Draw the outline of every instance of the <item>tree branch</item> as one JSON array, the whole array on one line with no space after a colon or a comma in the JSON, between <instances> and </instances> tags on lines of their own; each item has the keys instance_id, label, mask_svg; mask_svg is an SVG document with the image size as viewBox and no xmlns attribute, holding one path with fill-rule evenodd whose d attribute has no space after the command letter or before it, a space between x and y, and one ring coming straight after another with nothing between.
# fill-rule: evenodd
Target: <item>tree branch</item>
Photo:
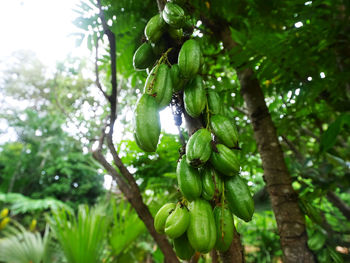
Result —
<instances>
[{"instance_id":1,"label":"tree branch","mask_svg":"<svg viewBox=\"0 0 350 263\"><path fill-rule=\"evenodd\" d=\"M109 50L111 62L111 79L112 91L110 96L109 97L110 106L111 110L110 119L110 127L109 134L111 135L113 134L114 124L117 117L116 113L117 107L117 75L116 68L117 70L116 55L116 42L114 33L110 30L107 24L104 13L102 9L101 0L97 0L97 5L99 9L99 14L104 32L107 35L109 42L110 49Z\"/></svg>"},{"instance_id":2,"label":"tree branch","mask_svg":"<svg viewBox=\"0 0 350 263\"><path fill-rule=\"evenodd\" d=\"M350 207L334 193L335 192L329 191L327 194L327 199L342 212L342 213L350 222Z\"/></svg>"},{"instance_id":3,"label":"tree branch","mask_svg":"<svg viewBox=\"0 0 350 263\"><path fill-rule=\"evenodd\" d=\"M95 81L96 85L98 88L102 93L106 99L110 102L110 98L103 89L99 79L98 61L98 40L96 41L95 52Z\"/></svg>"},{"instance_id":4,"label":"tree branch","mask_svg":"<svg viewBox=\"0 0 350 263\"><path fill-rule=\"evenodd\" d=\"M291 141L284 135L282 135L282 138L283 140L286 144L291 150L294 154L298 160L300 162L304 162L305 158L303 156L297 149Z\"/></svg>"}]
</instances>

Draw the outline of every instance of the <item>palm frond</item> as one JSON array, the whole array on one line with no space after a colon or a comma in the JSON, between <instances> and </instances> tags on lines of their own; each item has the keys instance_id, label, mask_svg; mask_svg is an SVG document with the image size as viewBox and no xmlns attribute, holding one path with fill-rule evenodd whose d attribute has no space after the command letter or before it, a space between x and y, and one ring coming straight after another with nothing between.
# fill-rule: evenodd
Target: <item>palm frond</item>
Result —
<instances>
[{"instance_id":1,"label":"palm frond","mask_svg":"<svg viewBox=\"0 0 350 263\"><path fill-rule=\"evenodd\" d=\"M43 211L48 209L52 210L63 209L67 210L71 212L73 211L71 207L60 201L53 198L35 199L30 198L18 193L0 193L0 202L11 204L10 208L12 215L36 211Z\"/></svg>"},{"instance_id":2,"label":"palm frond","mask_svg":"<svg viewBox=\"0 0 350 263\"><path fill-rule=\"evenodd\" d=\"M0 239L0 262L22 263L26 263L30 262L35 263L46 263L53 262L52 257L53 252L50 248L49 242L50 238L49 229L47 225L43 238L38 232L31 232L26 230L23 226L18 223L14 223L16 226L8 226L4 232L5 237Z\"/></svg>"},{"instance_id":3,"label":"palm frond","mask_svg":"<svg viewBox=\"0 0 350 263\"><path fill-rule=\"evenodd\" d=\"M81 263L79 262L89 263L102 262L103 253L103 249L105 245L105 239L107 231L109 225L109 221L105 214L105 210L97 207L90 209L86 206L80 206L78 210L77 216L69 212L62 209L54 212L52 217L48 218L49 223L57 239L60 244L68 262L73 263Z\"/></svg>"},{"instance_id":4,"label":"palm frond","mask_svg":"<svg viewBox=\"0 0 350 263\"><path fill-rule=\"evenodd\" d=\"M130 204L125 201L122 201L116 205L116 201L112 203L114 222L109 239L111 245L113 250L113 254L118 255L126 251L131 244L143 233L147 230L144 224L130 205Z\"/></svg>"}]
</instances>

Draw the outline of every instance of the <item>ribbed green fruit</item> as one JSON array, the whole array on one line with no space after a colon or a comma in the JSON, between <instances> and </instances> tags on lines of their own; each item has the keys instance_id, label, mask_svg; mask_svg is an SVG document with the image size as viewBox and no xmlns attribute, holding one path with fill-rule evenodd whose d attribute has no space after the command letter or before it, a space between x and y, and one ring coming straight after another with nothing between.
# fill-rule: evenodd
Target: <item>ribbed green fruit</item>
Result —
<instances>
[{"instance_id":1,"label":"ribbed green fruit","mask_svg":"<svg viewBox=\"0 0 350 263\"><path fill-rule=\"evenodd\" d=\"M220 176L216 170L211 167L206 167L201 171L202 181L202 197L206 200L210 201L211 199L212 201L214 197L219 197L222 192L223 188L223 182Z\"/></svg>"},{"instance_id":2,"label":"ribbed green fruit","mask_svg":"<svg viewBox=\"0 0 350 263\"><path fill-rule=\"evenodd\" d=\"M148 152L154 152L157 148L157 144L158 144L161 126L160 125L160 119L158 109L158 105L155 99L151 96L147 94L143 94L138 101L134 113L134 136L137 144L143 151Z\"/></svg>"},{"instance_id":3,"label":"ribbed green fruit","mask_svg":"<svg viewBox=\"0 0 350 263\"><path fill-rule=\"evenodd\" d=\"M209 159L212 152L211 141L212 141L211 134L207 129L201 128L194 133L187 142L186 149L187 162L191 165L195 167L199 167L204 165Z\"/></svg>"},{"instance_id":4,"label":"ribbed green fruit","mask_svg":"<svg viewBox=\"0 0 350 263\"><path fill-rule=\"evenodd\" d=\"M160 14L156 14L158 15L153 16L148 22L145 28L144 33L146 37L150 42L155 43L160 39L165 29L166 24Z\"/></svg>"},{"instance_id":5,"label":"ribbed green fruit","mask_svg":"<svg viewBox=\"0 0 350 263\"><path fill-rule=\"evenodd\" d=\"M188 212L187 208L180 203L178 203L175 209L169 216L166 221L165 226L165 233L168 237L173 239L179 237L186 232L187 229L189 224L190 218L189 212Z\"/></svg>"},{"instance_id":6,"label":"ribbed green fruit","mask_svg":"<svg viewBox=\"0 0 350 263\"><path fill-rule=\"evenodd\" d=\"M154 64L156 59L154 53L153 54L153 49L150 43L146 43L145 41L135 52L133 58L133 65L135 70L144 70L149 67L150 67Z\"/></svg>"},{"instance_id":7,"label":"ribbed green fruit","mask_svg":"<svg viewBox=\"0 0 350 263\"><path fill-rule=\"evenodd\" d=\"M183 155L181 159L178 163L176 172L177 176L178 185L181 192L186 199L190 201L194 200L199 197L200 197L202 190L202 184L200 175L197 169L194 168L189 165L186 160L186 155Z\"/></svg>"},{"instance_id":8,"label":"ribbed green fruit","mask_svg":"<svg viewBox=\"0 0 350 263\"><path fill-rule=\"evenodd\" d=\"M187 230L187 235L189 242L194 249L199 252L203 253L207 253L212 250L215 244L216 240L216 230L214 217L212 209L210 204L205 200L197 199L189 205L190 215L190 223Z\"/></svg>"},{"instance_id":9,"label":"ribbed green fruit","mask_svg":"<svg viewBox=\"0 0 350 263\"><path fill-rule=\"evenodd\" d=\"M200 68L201 62L201 53L200 46L196 40L192 39L188 40L183 44L179 53L178 59L178 63L180 68L180 72L183 77L189 79L195 77L198 72Z\"/></svg>"},{"instance_id":10,"label":"ribbed green fruit","mask_svg":"<svg viewBox=\"0 0 350 263\"><path fill-rule=\"evenodd\" d=\"M144 89L144 93L146 93L156 98L158 105L159 109L163 109L170 103L172 96L173 89L171 76L169 67L165 64L158 65L153 68L147 78Z\"/></svg>"},{"instance_id":11,"label":"ribbed green fruit","mask_svg":"<svg viewBox=\"0 0 350 263\"><path fill-rule=\"evenodd\" d=\"M167 219L171 213L175 210L176 206L176 204L174 203L167 203L160 208L154 218L154 226L156 231L161 234L164 234L165 224Z\"/></svg>"},{"instance_id":12,"label":"ribbed green fruit","mask_svg":"<svg viewBox=\"0 0 350 263\"><path fill-rule=\"evenodd\" d=\"M236 175L237 176L229 177L225 182L225 195L229 208L233 214L247 222L251 220L254 212L254 202L248 187L246 183L240 176Z\"/></svg>"},{"instance_id":13,"label":"ribbed green fruit","mask_svg":"<svg viewBox=\"0 0 350 263\"><path fill-rule=\"evenodd\" d=\"M165 6L163 11L162 13L164 21L172 27L177 29L182 27L184 25L185 19L185 15L184 11L179 5L172 3L168 2Z\"/></svg>"},{"instance_id":14,"label":"ribbed green fruit","mask_svg":"<svg viewBox=\"0 0 350 263\"><path fill-rule=\"evenodd\" d=\"M216 242L215 247L218 251L224 252L227 251L231 244L233 240L234 234L233 226L234 227L233 217L230 211L230 210L225 207L220 206L216 206L213 211L215 222L217 234Z\"/></svg>"},{"instance_id":15,"label":"ribbed green fruit","mask_svg":"<svg viewBox=\"0 0 350 263\"><path fill-rule=\"evenodd\" d=\"M238 145L238 134L235 126L228 117L221 115L215 115L211 117L210 123L212 130L216 136L220 141L222 143L228 147L230 148L237 147Z\"/></svg>"},{"instance_id":16,"label":"ribbed green fruit","mask_svg":"<svg viewBox=\"0 0 350 263\"><path fill-rule=\"evenodd\" d=\"M218 151L219 152L213 151L210 160L214 168L223 174L227 176L232 176L238 174L240 167L239 161L236 155L235 151L238 151L236 150L232 150L222 144L217 144L216 147Z\"/></svg>"},{"instance_id":17,"label":"ribbed green fruit","mask_svg":"<svg viewBox=\"0 0 350 263\"><path fill-rule=\"evenodd\" d=\"M190 260L193 255L195 251L194 250L190 244L188 240L187 235L185 232L183 235L173 240L174 249L176 254L180 259L185 260Z\"/></svg>"},{"instance_id":18,"label":"ribbed green fruit","mask_svg":"<svg viewBox=\"0 0 350 263\"><path fill-rule=\"evenodd\" d=\"M171 75L173 83L173 90L174 92L178 92L182 90L183 90L186 80L184 79L180 76L180 72L178 64L173 64L170 70Z\"/></svg>"},{"instance_id":19,"label":"ribbed green fruit","mask_svg":"<svg viewBox=\"0 0 350 263\"><path fill-rule=\"evenodd\" d=\"M208 104L210 112L213 115L217 114L221 114L222 110L222 102L218 93L212 90L209 90L208 93Z\"/></svg>"},{"instance_id":20,"label":"ribbed green fruit","mask_svg":"<svg viewBox=\"0 0 350 263\"><path fill-rule=\"evenodd\" d=\"M192 117L195 118L199 116L204 109L206 104L206 94L205 89L203 83L202 77L198 75L192 81L187 84L184 90L184 94L183 97L185 109L188 114Z\"/></svg>"}]
</instances>

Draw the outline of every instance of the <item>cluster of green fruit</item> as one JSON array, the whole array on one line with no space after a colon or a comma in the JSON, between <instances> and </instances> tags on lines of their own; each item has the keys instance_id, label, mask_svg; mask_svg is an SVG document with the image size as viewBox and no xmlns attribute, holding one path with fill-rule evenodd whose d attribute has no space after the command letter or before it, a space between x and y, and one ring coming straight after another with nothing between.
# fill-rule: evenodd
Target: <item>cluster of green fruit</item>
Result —
<instances>
[{"instance_id":1,"label":"cluster of green fruit","mask_svg":"<svg viewBox=\"0 0 350 263\"><path fill-rule=\"evenodd\" d=\"M207 253L214 248L220 251L227 251L233 239L234 228L232 213L246 221L251 220L254 210L254 204L246 182L238 175L240 168L238 156L238 135L235 127L229 118L225 115L219 95L213 90L207 90L200 74L204 66L204 59L198 41L186 35L188 25L184 10L177 4L169 2L165 5L162 15L158 14L150 19L145 28L145 35L148 41L141 45L135 52L133 61L135 69L149 70L143 93L137 103L134 114L134 135L137 145L146 152L155 152L159 140L160 128L159 111L167 106L171 101L173 94L183 94L183 100L184 110L193 118L204 117L203 121L206 127L196 130L188 141L186 147L186 152L178 162L177 171L178 186L183 196L182 201L176 204L172 203L165 204L157 213L154 223L156 231L163 233L172 239L176 253L180 259L189 259L196 252ZM172 63L167 59L170 52L175 53L177 57L177 63ZM166 45L160 44L163 38L173 39L174 46L168 41Z\"/></svg>"}]
</instances>

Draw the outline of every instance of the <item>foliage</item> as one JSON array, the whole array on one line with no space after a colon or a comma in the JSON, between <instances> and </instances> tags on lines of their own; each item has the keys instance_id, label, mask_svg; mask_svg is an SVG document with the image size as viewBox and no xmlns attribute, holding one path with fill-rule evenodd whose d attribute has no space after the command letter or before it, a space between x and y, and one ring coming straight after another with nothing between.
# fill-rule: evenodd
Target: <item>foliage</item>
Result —
<instances>
[{"instance_id":1,"label":"foliage","mask_svg":"<svg viewBox=\"0 0 350 263\"><path fill-rule=\"evenodd\" d=\"M119 149L122 153L122 160L125 165L135 169L134 177L140 183L139 186L142 191L151 190L157 193L166 191L173 192L176 180L176 175L175 173L177 161L179 157L179 151L180 145L176 136L169 134L165 134L163 132L156 153L146 153L141 150L140 149L133 140L124 140L120 142Z\"/></svg>"},{"instance_id":2,"label":"foliage","mask_svg":"<svg viewBox=\"0 0 350 263\"><path fill-rule=\"evenodd\" d=\"M97 166L90 155L82 153L82 147L79 142L67 134L61 127L63 121L60 115L52 115L39 114L31 110L27 110L20 115L9 121L10 125L15 128L19 137L19 141L2 145L0 155L0 169L1 173L0 178L1 182L0 189L2 191L18 192L30 197L35 198L54 197L60 200L64 201L68 204L77 206L78 203L86 203L93 204L98 196L103 192L102 185L103 178L97 170Z\"/></svg>"},{"instance_id":3,"label":"foliage","mask_svg":"<svg viewBox=\"0 0 350 263\"><path fill-rule=\"evenodd\" d=\"M89 209L87 205L79 206L78 212L76 216L62 209L53 213L52 217L48 218L49 224L53 231L54 235L57 239L68 262L75 263L83 262L90 263L88 262L94 263L103 261L105 241L105 239L110 222L108 217L106 217L106 213L103 206L95 207Z\"/></svg>"},{"instance_id":4,"label":"foliage","mask_svg":"<svg viewBox=\"0 0 350 263\"><path fill-rule=\"evenodd\" d=\"M136 239L142 234L146 232L146 228L144 224L140 219L136 213L132 208L130 204L123 200L117 203L115 199L111 197L111 208L113 216L113 225L110 231L109 242L113 251L112 255L113 254L119 263L122 258L129 258L129 261L134 255L134 253L130 253L134 248Z\"/></svg>"},{"instance_id":5,"label":"foliage","mask_svg":"<svg viewBox=\"0 0 350 263\"><path fill-rule=\"evenodd\" d=\"M237 225L238 231L242 234L243 240L246 250L247 262L273 262L282 256L282 252L280 248L279 241L279 236L278 236L276 223L272 211L267 211L263 212L255 213L252 221L248 223L241 224L241 221L238 221Z\"/></svg>"},{"instance_id":6,"label":"foliage","mask_svg":"<svg viewBox=\"0 0 350 263\"><path fill-rule=\"evenodd\" d=\"M73 211L71 207L68 206L64 203L60 201L53 198L36 199L32 199L21 194L15 193L0 193L0 203L10 204L11 215L22 214L30 212L39 211L44 211L48 209L52 210L52 211L60 209L64 209L71 212Z\"/></svg>"},{"instance_id":7,"label":"foliage","mask_svg":"<svg viewBox=\"0 0 350 263\"><path fill-rule=\"evenodd\" d=\"M49 229L50 228L46 227L43 238L39 232L34 233L27 230L20 224L17 223L13 226L7 227L5 233L5 237L0 239L0 261L4 262L19 263L26 263L30 262L37 263L43 263L56 262L55 257L55 251L52 249Z\"/></svg>"},{"instance_id":8,"label":"foliage","mask_svg":"<svg viewBox=\"0 0 350 263\"><path fill-rule=\"evenodd\" d=\"M350 88L349 55L349 4L343 0L301 1L253 1L199 1L183 1L185 12L193 17L194 33L200 43L208 69L203 75L207 88L211 88L218 92L225 108L239 132L240 158L243 173L254 193L257 210L252 222L246 225L237 224L247 249L253 247L253 251L247 254L247 262L268 262L280 256L279 240L263 180L263 170L250 123L246 111L235 69L252 68L263 90L270 113L277 130L288 168L293 178L293 186L300 196L300 204L306 216L308 234L322 233L328 237L318 255L325 255L325 262L336 261L335 246L348 246L350 239L345 233L349 232L349 224L339 209L327 199L327 194L331 192L339 196L346 206L350 206L349 191L350 157L349 110ZM54 76L47 77L45 67L29 53L22 52L13 57L13 67L9 67L2 82L6 96L28 102L28 105L41 113L30 110L6 112L7 108L2 106L2 117L7 119L10 126L16 128L20 140L0 146L0 190L18 192L37 198L55 197L69 204L93 203L101 193L102 178L89 154L82 154L83 144L89 147L108 111L104 103L93 92L92 81L83 74L85 62L72 57L58 64ZM106 18L116 36L117 46L117 68L120 85L118 104L119 119L126 131L117 131L127 136L130 120L128 114L142 88L146 75L143 71L135 72L132 67L132 56L137 47L144 41L143 30L148 20L156 11L156 1L104 0L103 4ZM123 140L117 145L124 164L132 171L152 212L168 199L172 200L178 197L174 173L180 145L175 136L163 134L156 154L143 154L132 140ZM109 239L119 261L132 257L136 261L144 258L144 251L152 252L150 236L145 236L142 224L128 206L122 203L112 208L114 221ZM104 90L110 91L110 61L95 1L81 1L76 10L79 16L74 23L82 30L76 35L78 42L86 44L91 51L99 44L98 66ZM89 221L85 216L98 212L89 212L84 208L79 210L78 220L70 213L61 212L52 219L67 227L73 221L77 230L82 227L79 222L87 222L98 225L96 221ZM225 51L221 42L217 41L217 32L208 27L213 23L219 28L228 25L231 31L227 33L238 45L229 52ZM129 244L138 238L144 240L135 246ZM93 112L86 117L84 108L91 108ZM80 127L81 132L74 132L73 125ZM75 135L75 140L63 130L67 130Z\"/></svg>"}]
</instances>

